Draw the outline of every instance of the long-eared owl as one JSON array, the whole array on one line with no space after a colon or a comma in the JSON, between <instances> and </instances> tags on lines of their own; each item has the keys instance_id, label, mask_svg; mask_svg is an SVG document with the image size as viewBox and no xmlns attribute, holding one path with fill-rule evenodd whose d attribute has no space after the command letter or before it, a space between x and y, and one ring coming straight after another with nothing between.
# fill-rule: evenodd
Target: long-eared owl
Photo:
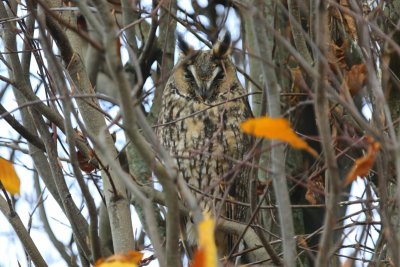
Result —
<instances>
[{"instance_id":1,"label":"long-eared owl","mask_svg":"<svg viewBox=\"0 0 400 267\"><path fill-rule=\"evenodd\" d=\"M211 50L195 50L183 40L182 36L178 36L178 45L182 53L177 63L173 73L170 77L163 92L163 100L159 120L159 127L157 132L161 142L176 160L179 169L179 173L186 181L198 199L203 209L211 211L215 216L219 215L240 221L244 221L246 215L245 208L225 202L221 208L221 200L226 192L226 199L243 202L247 202L249 166L242 163L244 157L250 146L250 138L242 133L239 128L239 124L251 116L251 111L247 101L246 92L237 77L236 69L230 58L231 37L228 31L222 38L214 44Z\"/></svg>"}]
</instances>

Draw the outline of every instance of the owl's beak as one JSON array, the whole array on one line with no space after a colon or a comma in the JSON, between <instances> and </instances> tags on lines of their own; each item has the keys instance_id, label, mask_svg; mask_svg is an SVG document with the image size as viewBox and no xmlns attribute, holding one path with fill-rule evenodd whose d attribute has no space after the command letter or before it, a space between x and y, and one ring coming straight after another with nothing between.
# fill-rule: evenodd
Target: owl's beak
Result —
<instances>
[{"instance_id":1,"label":"owl's beak","mask_svg":"<svg viewBox=\"0 0 400 267\"><path fill-rule=\"evenodd\" d=\"M203 84L199 87L199 91L201 92L199 92L202 99L205 100L208 98L209 94L207 84Z\"/></svg>"},{"instance_id":2,"label":"owl's beak","mask_svg":"<svg viewBox=\"0 0 400 267\"><path fill-rule=\"evenodd\" d=\"M206 80L198 82L197 83L198 90L198 94L202 99L203 101L208 99L211 95L212 88L211 90L210 86L211 88L211 82Z\"/></svg>"}]
</instances>

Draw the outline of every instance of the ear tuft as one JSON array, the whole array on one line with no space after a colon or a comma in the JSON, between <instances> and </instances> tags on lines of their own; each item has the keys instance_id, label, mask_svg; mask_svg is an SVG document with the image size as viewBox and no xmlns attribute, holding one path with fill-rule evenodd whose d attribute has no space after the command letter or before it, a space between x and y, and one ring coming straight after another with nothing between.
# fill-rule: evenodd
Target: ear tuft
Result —
<instances>
[{"instance_id":1,"label":"ear tuft","mask_svg":"<svg viewBox=\"0 0 400 267\"><path fill-rule=\"evenodd\" d=\"M230 51L231 43L231 35L229 31L226 31L222 34L220 34L220 37L213 47L213 54L218 58L223 58L229 55Z\"/></svg>"},{"instance_id":2,"label":"ear tuft","mask_svg":"<svg viewBox=\"0 0 400 267\"><path fill-rule=\"evenodd\" d=\"M186 41L181 33L176 33L177 44L179 48L182 52L185 55L189 55L192 50L193 52L193 49Z\"/></svg>"}]
</instances>

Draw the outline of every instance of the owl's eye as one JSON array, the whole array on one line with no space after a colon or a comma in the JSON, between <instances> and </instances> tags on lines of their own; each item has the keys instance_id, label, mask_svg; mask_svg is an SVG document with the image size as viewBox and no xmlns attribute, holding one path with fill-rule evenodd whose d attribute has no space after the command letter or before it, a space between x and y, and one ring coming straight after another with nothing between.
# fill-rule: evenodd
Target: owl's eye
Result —
<instances>
[{"instance_id":1,"label":"owl's eye","mask_svg":"<svg viewBox=\"0 0 400 267\"><path fill-rule=\"evenodd\" d=\"M224 80L225 76L225 74L223 70L221 71L219 71L216 76L215 79L215 80L220 81Z\"/></svg>"},{"instance_id":2,"label":"owl's eye","mask_svg":"<svg viewBox=\"0 0 400 267\"><path fill-rule=\"evenodd\" d=\"M185 80L193 80L194 78L192 74L189 70L187 70L184 72L184 76Z\"/></svg>"}]
</instances>

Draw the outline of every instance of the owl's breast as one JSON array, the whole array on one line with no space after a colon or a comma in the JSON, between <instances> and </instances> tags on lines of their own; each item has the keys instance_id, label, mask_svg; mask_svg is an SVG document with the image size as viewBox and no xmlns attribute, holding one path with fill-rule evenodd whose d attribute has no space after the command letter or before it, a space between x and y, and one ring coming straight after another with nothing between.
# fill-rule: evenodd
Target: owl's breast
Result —
<instances>
[{"instance_id":1,"label":"owl's breast","mask_svg":"<svg viewBox=\"0 0 400 267\"><path fill-rule=\"evenodd\" d=\"M237 160L242 160L249 147L249 138L240 131L239 124L250 116L244 101L239 99L222 103L206 104L193 98L189 99L173 93L165 95L159 123L162 124L158 130L158 134L161 142L170 152L176 159L181 173L186 180L194 179L194 181L201 183L208 183L212 180L218 178L230 170L236 164ZM225 95L225 99L232 99L233 95ZM203 188L199 183L196 187ZM207 179L202 180L205 176Z\"/></svg>"},{"instance_id":2,"label":"owl's breast","mask_svg":"<svg viewBox=\"0 0 400 267\"><path fill-rule=\"evenodd\" d=\"M205 209L215 207L216 203L213 199L225 196L232 197L243 202L247 201L248 168L241 163L250 147L250 139L240 131L240 123L250 117L251 112L245 99L246 93L237 78L235 67L228 57L222 60L223 52L217 59L213 55L218 49L205 52L197 51L195 56L188 58L184 57L176 67L174 73L169 79L163 93L163 100L157 128L157 133L160 141L175 159L179 169L179 175L183 177ZM228 217L233 214L231 205L226 205L226 209ZM242 218L244 213L239 211L232 218Z\"/></svg>"}]
</instances>

